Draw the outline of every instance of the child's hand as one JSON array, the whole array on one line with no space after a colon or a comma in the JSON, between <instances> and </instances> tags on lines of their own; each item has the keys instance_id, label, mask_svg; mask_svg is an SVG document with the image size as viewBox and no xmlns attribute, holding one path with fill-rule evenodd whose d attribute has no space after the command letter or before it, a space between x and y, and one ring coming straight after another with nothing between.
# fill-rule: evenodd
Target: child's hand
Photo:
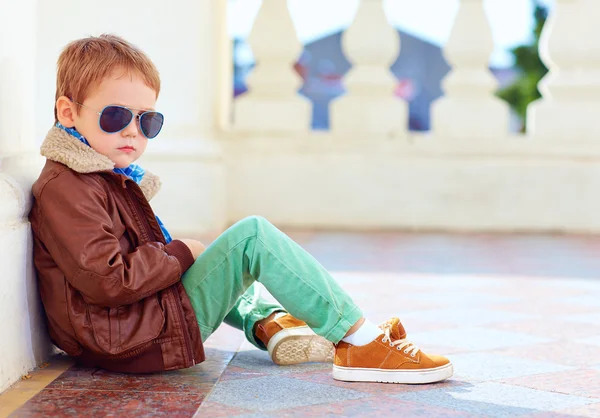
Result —
<instances>
[{"instance_id":1,"label":"child's hand","mask_svg":"<svg viewBox=\"0 0 600 418\"><path fill-rule=\"evenodd\" d=\"M186 244L192 253L192 254L195 260L196 259L204 252L205 248L205 246L199 241L191 239L179 239L185 244Z\"/></svg>"}]
</instances>

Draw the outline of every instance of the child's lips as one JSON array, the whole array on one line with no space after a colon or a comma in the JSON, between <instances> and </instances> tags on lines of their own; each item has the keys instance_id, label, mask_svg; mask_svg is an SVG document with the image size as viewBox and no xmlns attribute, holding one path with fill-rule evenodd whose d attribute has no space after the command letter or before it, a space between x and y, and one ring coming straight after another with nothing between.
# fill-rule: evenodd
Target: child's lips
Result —
<instances>
[{"instance_id":1,"label":"child's lips","mask_svg":"<svg viewBox=\"0 0 600 418\"><path fill-rule=\"evenodd\" d=\"M130 146L126 146L124 147L118 148L120 151L128 153L136 151L134 150L136 149Z\"/></svg>"}]
</instances>

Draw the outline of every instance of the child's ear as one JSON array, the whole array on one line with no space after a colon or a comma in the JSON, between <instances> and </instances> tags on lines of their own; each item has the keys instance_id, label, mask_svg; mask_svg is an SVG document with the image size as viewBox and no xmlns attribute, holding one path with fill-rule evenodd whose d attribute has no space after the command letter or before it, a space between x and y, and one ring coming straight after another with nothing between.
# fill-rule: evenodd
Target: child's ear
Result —
<instances>
[{"instance_id":1,"label":"child's ear","mask_svg":"<svg viewBox=\"0 0 600 418\"><path fill-rule=\"evenodd\" d=\"M62 96L57 99L56 104L57 120L64 126L68 128L74 127L75 123L75 103L66 96Z\"/></svg>"}]
</instances>

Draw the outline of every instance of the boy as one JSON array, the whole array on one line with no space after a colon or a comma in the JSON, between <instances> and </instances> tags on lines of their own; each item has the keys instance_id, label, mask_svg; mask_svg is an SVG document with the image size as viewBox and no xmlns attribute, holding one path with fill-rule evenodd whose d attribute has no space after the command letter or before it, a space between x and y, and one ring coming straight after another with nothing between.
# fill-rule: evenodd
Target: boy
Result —
<instances>
[{"instance_id":1,"label":"boy","mask_svg":"<svg viewBox=\"0 0 600 418\"><path fill-rule=\"evenodd\" d=\"M122 372L155 372L189 367L204 360L203 342L224 321L244 331L248 340L261 349L266 349L277 364L294 364L310 361L334 361L333 377L338 380L407 383L430 383L451 377L452 365L446 358L427 355L406 339L406 333L396 317L378 327L363 318L360 310L318 262L280 231L261 217L249 217L227 229L208 249L193 239L174 239L148 204L161 186L157 177L134 164L161 129L165 117L154 109L161 85L156 67L143 52L117 36L106 35L74 41L65 48L58 61L55 122L40 150L48 161L33 188L34 202L30 216L34 237L34 258L51 337L55 344L84 365ZM282 305L268 303L259 297L253 285L256 280L262 283Z\"/></svg>"}]
</instances>

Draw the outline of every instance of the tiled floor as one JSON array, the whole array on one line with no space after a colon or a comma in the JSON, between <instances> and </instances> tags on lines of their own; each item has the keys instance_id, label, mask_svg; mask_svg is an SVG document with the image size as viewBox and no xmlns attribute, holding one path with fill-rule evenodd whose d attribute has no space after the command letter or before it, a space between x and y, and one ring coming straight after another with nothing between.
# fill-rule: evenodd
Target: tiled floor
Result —
<instances>
[{"instance_id":1,"label":"tiled floor","mask_svg":"<svg viewBox=\"0 0 600 418\"><path fill-rule=\"evenodd\" d=\"M564 237L484 235L397 234L388 233L351 234L296 232L289 234L320 260L365 310L366 315L376 323L394 315L401 316L410 337L425 350L447 354L455 364L455 378L441 384L420 386L348 383L334 381L327 363L280 368L272 364L267 355L244 342L241 333L224 326L208 341L208 361L189 370L152 376L125 376L97 370L73 368L51 381L64 364L52 365L0 396L0 416L6 415L26 399L37 393L12 415L16 417L41 416L167 416L172 417L291 416L380 416L473 417L490 416L561 417L572 416L600 417L600 237Z\"/></svg>"}]
</instances>

